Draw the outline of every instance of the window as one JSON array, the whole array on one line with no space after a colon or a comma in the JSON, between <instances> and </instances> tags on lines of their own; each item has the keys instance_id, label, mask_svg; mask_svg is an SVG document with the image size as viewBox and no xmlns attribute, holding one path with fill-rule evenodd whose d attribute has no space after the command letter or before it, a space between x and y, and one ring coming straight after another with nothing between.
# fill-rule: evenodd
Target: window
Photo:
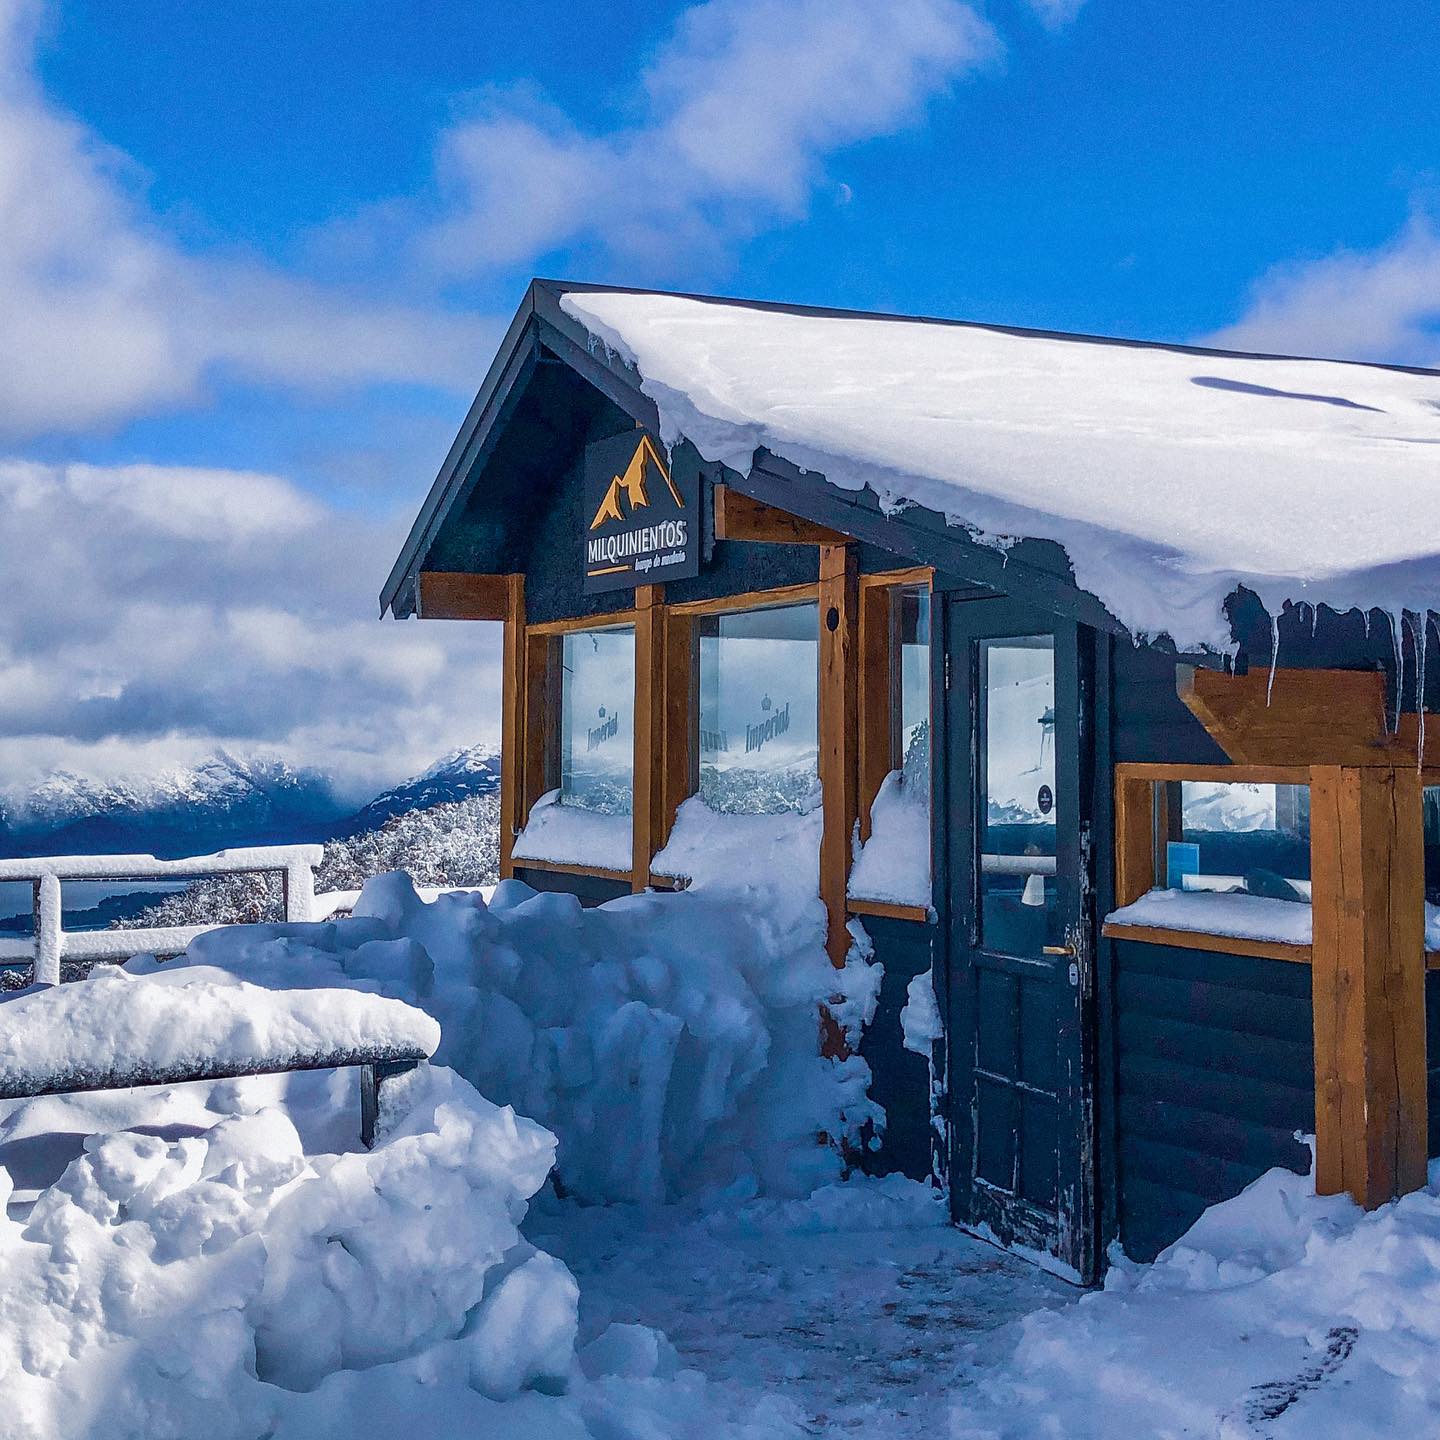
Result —
<instances>
[{"instance_id":1,"label":"window","mask_svg":"<svg viewBox=\"0 0 1440 1440\"><path fill-rule=\"evenodd\" d=\"M1052 635L980 641L981 737L982 777L977 819L980 942L988 951L1025 956L1060 940L1056 869L1055 663Z\"/></svg>"},{"instance_id":2,"label":"window","mask_svg":"<svg viewBox=\"0 0 1440 1440\"><path fill-rule=\"evenodd\" d=\"M1250 953L1266 954L1278 947L1309 947L1312 938L1310 796L1306 772L1237 766L1220 771L1198 767L1121 765L1117 767L1117 909L1109 918L1110 925L1226 937L1221 949L1239 949L1237 942L1251 942Z\"/></svg>"},{"instance_id":3,"label":"window","mask_svg":"<svg viewBox=\"0 0 1440 1440\"><path fill-rule=\"evenodd\" d=\"M1422 805L1424 848L1425 931L1425 947L1428 952L1440 951L1440 787L1426 786L1423 791Z\"/></svg>"},{"instance_id":4,"label":"window","mask_svg":"<svg viewBox=\"0 0 1440 1440\"><path fill-rule=\"evenodd\" d=\"M877 578L865 585L861 607L861 664L869 669L861 677L860 746L862 843L849 876L848 893L852 900L887 906L926 909L931 901L930 818L930 592L928 584L885 584Z\"/></svg>"},{"instance_id":5,"label":"window","mask_svg":"<svg viewBox=\"0 0 1440 1440\"><path fill-rule=\"evenodd\" d=\"M913 803L923 806L928 817L930 793L930 624L931 598L928 586L896 586L891 600L896 612L900 658L900 742L898 758L903 790Z\"/></svg>"},{"instance_id":6,"label":"window","mask_svg":"<svg viewBox=\"0 0 1440 1440\"><path fill-rule=\"evenodd\" d=\"M1309 901L1310 857L1309 792L1306 786L1243 782L1183 781L1166 785L1166 795L1156 798L1156 886L1189 893L1254 895L1292 902Z\"/></svg>"},{"instance_id":7,"label":"window","mask_svg":"<svg viewBox=\"0 0 1440 1440\"><path fill-rule=\"evenodd\" d=\"M564 634L561 643L560 804L608 815L630 815L633 795L635 660L634 629L627 627L576 631Z\"/></svg>"},{"instance_id":8,"label":"window","mask_svg":"<svg viewBox=\"0 0 1440 1440\"><path fill-rule=\"evenodd\" d=\"M528 704L535 706L531 721L544 741L526 761L537 768L525 778L532 798L522 832L514 838L513 860L623 874L631 871L633 848L635 633L633 625L619 624L552 633L537 631L527 638Z\"/></svg>"},{"instance_id":9,"label":"window","mask_svg":"<svg viewBox=\"0 0 1440 1440\"><path fill-rule=\"evenodd\" d=\"M703 616L698 620L699 708L697 733L699 795L711 810L732 815L810 811L818 801L818 611L814 602Z\"/></svg>"}]
</instances>

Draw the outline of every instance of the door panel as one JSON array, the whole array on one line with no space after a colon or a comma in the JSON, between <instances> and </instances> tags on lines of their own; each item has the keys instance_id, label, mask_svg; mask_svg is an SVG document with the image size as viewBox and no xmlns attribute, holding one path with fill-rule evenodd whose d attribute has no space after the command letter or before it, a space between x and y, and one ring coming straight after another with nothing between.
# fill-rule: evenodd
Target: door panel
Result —
<instances>
[{"instance_id":1,"label":"door panel","mask_svg":"<svg viewBox=\"0 0 1440 1440\"><path fill-rule=\"evenodd\" d=\"M981 601L950 599L946 607L945 786L939 822L948 826L946 940L952 1204L957 1222L1042 1252L1086 1282L1095 1274L1090 1033L1093 939L1089 872L1089 678L1083 634L1076 626L1003 600Z\"/></svg>"}]
</instances>

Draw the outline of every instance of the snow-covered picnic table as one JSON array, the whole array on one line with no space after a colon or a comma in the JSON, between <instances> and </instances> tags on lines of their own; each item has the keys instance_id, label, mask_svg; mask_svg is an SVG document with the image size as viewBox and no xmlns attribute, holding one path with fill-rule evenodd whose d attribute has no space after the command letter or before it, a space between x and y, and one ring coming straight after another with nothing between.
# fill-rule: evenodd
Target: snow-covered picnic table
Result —
<instances>
[{"instance_id":1,"label":"snow-covered picnic table","mask_svg":"<svg viewBox=\"0 0 1440 1440\"><path fill-rule=\"evenodd\" d=\"M432 1056L440 1041L440 1026L431 1016L401 1001L345 988L272 990L245 983L229 972L206 966L189 966L137 976L117 967L100 966L89 979L62 985L32 987L0 997L0 1100L303 1070L360 1067L363 1140L372 1142L381 1080Z\"/></svg>"}]
</instances>

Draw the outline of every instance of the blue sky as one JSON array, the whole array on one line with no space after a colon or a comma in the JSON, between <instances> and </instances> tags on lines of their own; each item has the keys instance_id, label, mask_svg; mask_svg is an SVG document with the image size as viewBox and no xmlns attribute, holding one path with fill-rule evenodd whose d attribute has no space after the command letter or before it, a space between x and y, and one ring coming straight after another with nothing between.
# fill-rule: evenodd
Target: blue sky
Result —
<instances>
[{"instance_id":1,"label":"blue sky","mask_svg":"<svg viewBox=\"0 0 1440 1440\"><path fill-rule=\"evenodd\" d=\"M0 633L0 746L10 754L0 785L64 764L93 771L193 757L216 745L277 748L339 769L360 789L488 728L494 640L469 627L375 626L372 596L532 273L1152 337L1429 363L1440 361L1440 105L1433 4L1142 4L1135 0L718 0L708 5L376 3L0 0L0 367L19 378L0 399L0 500L29 519L11 531L9 566L43 567L77 610L73 627L40 612L13 615ZM256 492L250 554L231 532L176 531L166 496L246 495ZM266 607L307 635L308 661L264 639ZM114 634L79 640L80 597L114 614ZM200 547L192 591L177 595L174 545ZM123 517L133 550L125 567L96 562ZM157 644L164 596L177 617ZM302 724L295 696L315 698Z\"/></svg>"}]
</instances>

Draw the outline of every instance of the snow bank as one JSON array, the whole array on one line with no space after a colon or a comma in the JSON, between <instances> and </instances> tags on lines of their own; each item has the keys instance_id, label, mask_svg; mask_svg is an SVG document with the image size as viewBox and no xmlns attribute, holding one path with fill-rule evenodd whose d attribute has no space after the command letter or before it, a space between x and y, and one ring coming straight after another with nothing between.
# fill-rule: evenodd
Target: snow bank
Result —
<instances>
[{"instance_id":1,"label":"snow bank","mask_svg":"<svg viewBox=\"0 0 1440 1440\"><path fill-rule=\"evenodd\" d=\"M1004 1350L977 1356L973 1387L955 1402L952 1433L960 1440L1014 1440L1039 1435L1063 1435L1072 1440L1108 1440L1114 1436L1303 1436L1307 1440L1349 1440L1365 1436L1434 1434L1440 1410L1440 1209L1440 1166L1432 1166L1431 1185L1367 1215L1345 1197L1315 1197L1310 1178L1272 1170L1234 1199L1212 1208L1151 1266L1131 1266L1118 1257L1103 1290L1067 1311L1033 1314L1011 1331Z\"/></svg>"},{"instance_id":2,"label":"snow bank","mask_svg":"<svg viewBox=\"0 0 1440 1440\"><path fill-rule=\"evenodd\" d=\"M850 491L869 484L887 506L921 503L996 544L1027 535L1064 544L1080 583L1136 634L1168 630L1179 645L1231 643L1221 604L1240 582L1255 588L1273 614L1285 600L1417 609L1440 604L1436 535L1440 532L1440 478L1433 461L1440 438L1440 376L1359 364L1270 358L1010 332L983 326L783 312L658 294L575 292L562 296L561 307L638 367L644 391L656 401L666 444L687 436L705 456L747 474L760 445Z\"/></svg>"},{"instance_id":3,"label":"snow bank","mask_svg":"<svg viewBox=\"0 0 1440 1440\"><path fill-rule=\"evenodd\" d=\"M302 1400L293 1391L314 1391L320 1403L304 1406L318 1420L329 1409L324 1398L344 1372L369 1371L390 1385L420 1364L444 1375L453 1399L500 1401L570 1374L577 1290L565 1267L522 1242L516 1226L550 1167L555 1142L542 1128L484 1100L451 1072L420 1069L406 1082L408 1110L373 1152L306 1157L292 1121L279 1108L233 1114L201 1134L174 1139L132 1132L93 1136L59 1181L42 1194L23 1224L0 1216L0 1385L6 1397L5 1434L13 1440L66 1437L254 1437L270 1434ZM310 1435L347 1433L317 1422Z\"/></svg>"},{"instance_id":4,"label":"snow bank","mask_svg":"<svg viewBox=\"0 0 1440 1440\"><path fill-rule=\"evenodd\" d=\"M430 1016L400 1001L346 989L274 991L241 982L233 973L206 966L171 967L140 978L116 966L103 966L87 980L49 988L16 992L0 1001L0 1095L46 1090L84 1076L123 1085L127 1077L219 1068L273 1068L317 1057L378 1051L396 1054L433 1053L440 1041L440 1028Z\"/></svg>"},{"instance_id":5,"label":"snow bank","mask_svg":"<svg viewBox=\"0 0 1440 1440\"><path fill-rule=\"evenodd\" d=\"M828 1000L853 1024L862 1022L878 973L858 958L844 972L831 968L822 947L824 908L796 895L753 914L727 891L634 895L586 910L569 894L539 894L517 881L501 883L489 906L479 894L443 894L427 905L403 874L369 881L351 918L321 924L237 927L204 935L175 966L215 967L269 989L347 986L407 1000L437 1018L443 1032L435 1063L453 1066L487 1096L547 1125L559 1138L557 1174L561 1187L586 1199L654 1201L748 1180L767 1193L801 1195L840 1174L841 1158L816 1136L850 1137L878 1113L866 1097L869 1069L857 1055L839 1062L818 1056L817 1007ZM155 970L155 961L136 961L131 969Z\"/></svg>"},{"instance_id":6,"label":"snow bank","mask_svg":"<svg viewBox=\"0 0 1440 1440\"><path fill-rule=\"evenodd\" d=\"M887 775L871 807L871 836L858 850L848 883L848 893L851 898L927 907L931 904L931 829L928 796L917 796L902 783L902 771L896 770Z\"/></svg>"},{"instance_id":7,"label":"snow bank","mask_svg":"<svg viewBox=\"0 0 1440 1440\"><path fill-rule=\"evenodd\" d=\"M19 1221L6 1216L10 1178L0 1169L0 1430L8 1440L316 1440L414 1434L429 1440L613 1440L674 1436L757 1437L742 1415L731 1421L701 1376L682 1370L665 1339L640 1324L610 1326L577 1350L577 1285L565 1264L522 1238L519 1225L551 1166L556 1141L543 1128L487 1101L452 1071L426 1067L393 1084L381 1141L372 1152L316 1153L297 1131L329 1110L322 1075L295 1076L284 1109L268 1103L278 1077L255 1077L207 1089L207 1107L192 1102L205 1087L33 1102L23 1108L64 1125L101 1100L123 1124L164 1116L169 1124L86 1136L83 1151ZM797 1426L765 1427L766 1440L799 1439Z\"/></svg>"}]
</instances>

